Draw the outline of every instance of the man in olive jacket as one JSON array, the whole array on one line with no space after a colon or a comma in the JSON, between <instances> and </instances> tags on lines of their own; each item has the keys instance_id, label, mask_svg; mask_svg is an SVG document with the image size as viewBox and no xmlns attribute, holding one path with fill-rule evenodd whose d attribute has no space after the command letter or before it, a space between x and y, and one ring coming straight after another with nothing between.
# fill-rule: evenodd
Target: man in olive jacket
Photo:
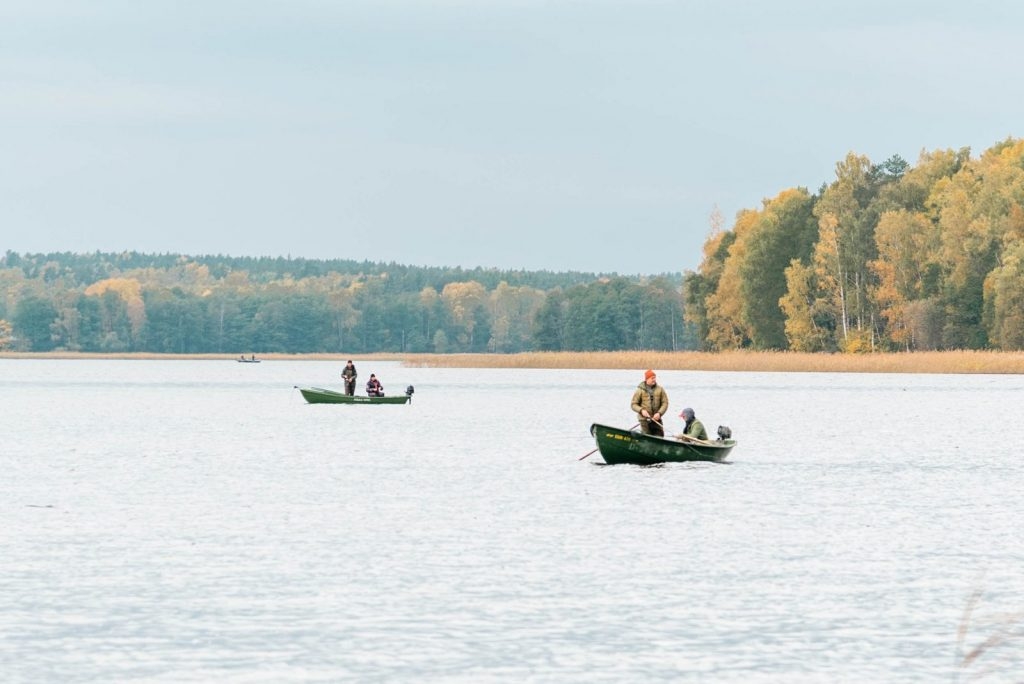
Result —
<instances>
[{"instance_id":1,"label":"man in olive jacket","mask_svg":"<svg viewBox=\"0 0 1024 684\"><path fill-rule=\"evenodd\" d=\"M658 436L664 436L663 417L668 410L669 402L667 394L662 386L658 385L656 375L653 370L647 370L644 375L644 381L638 386L633 395L631 405L632 410L637 413L643 433Z\"/></svg>"},{"instance_id":2,"label":"man in olive jacket","mask_svg":"<svg viewBox=\"0 0 1024 684\"><path fill-rule=\"evenodd\" d=\"M680 438L682 439L689 437L704 441L708 441L708 436L705 428L701 422L695 416L695 411L691 408L687 407L678 415L685 420L684 432Z\"/></svg>"}]
</instances>

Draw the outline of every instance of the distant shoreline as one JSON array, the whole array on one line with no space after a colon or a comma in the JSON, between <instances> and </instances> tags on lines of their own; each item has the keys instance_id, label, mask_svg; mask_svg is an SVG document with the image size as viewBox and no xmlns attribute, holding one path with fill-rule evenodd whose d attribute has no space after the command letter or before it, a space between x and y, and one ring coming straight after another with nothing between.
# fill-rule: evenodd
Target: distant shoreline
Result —
<instances>
[{"instance_id":1,"label":"distant shoreline","mask_svg":"<svg viewBox=\"0 0 1024 684\"><path fill-rule=\"evenodd\" d=\"M321 353L311 354L256 354L256 359L262 361L288 360L333 361L344 363L347 359L393 361L409 367L577 369L639 369L744 372L902 373L945 374L1024 374L1024 352L959 351L857 354L826 354L818 353L733 351L720 353L696 352L623 351L619 352L527 352L516 354L412 354L390 353L354 354ZM34 359L185 360L238 361L243 355L219 354L87 353L63 352L0 352L0 359ZM253 353L245 353L244 358L251 359Z\"/></svg>"}]
</instances>

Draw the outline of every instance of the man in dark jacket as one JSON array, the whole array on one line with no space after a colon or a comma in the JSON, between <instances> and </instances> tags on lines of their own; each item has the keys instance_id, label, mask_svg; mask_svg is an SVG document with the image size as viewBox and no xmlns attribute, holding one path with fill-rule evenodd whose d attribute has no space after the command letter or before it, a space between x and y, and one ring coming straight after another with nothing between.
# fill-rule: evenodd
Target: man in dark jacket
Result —
<instances>
[{"instance_id":1,"label":"man in dark jacket","mask_svg":"<svg viewBox=\"0 0 1024 684\"><path fill-rule=\"evenodd\" d=\"M644 375L644 381L637 386L632 398L631 409L638 414L642 432L649 435L664 436L663 417L668 409L669 403L666 391L657 382L656 373L652 370L647 370Z\"/></svg>"},{"instance_id":2,"label":"man in dark jacket","mask_svg":"<svg viewBox=\"0 0 1024 684\"><path fill-rule=\"evenodd\" d=\"M356 383L357 372L352 360L349 360L342 372L341 375L344 380L345 394L350 396L354 395Z\"/></svg>"},{"instance_id":3,"label":"man in dark jacket","mask_svg":"<svg viewBox=\"0 0 1024 684\"><path fill-rule=\"evenodd\" d=\"M371 397L384 397L384 389L382 385L375 375L372 372L370 378L366 385L367 395Z\"/></svg>"}]
</instances>

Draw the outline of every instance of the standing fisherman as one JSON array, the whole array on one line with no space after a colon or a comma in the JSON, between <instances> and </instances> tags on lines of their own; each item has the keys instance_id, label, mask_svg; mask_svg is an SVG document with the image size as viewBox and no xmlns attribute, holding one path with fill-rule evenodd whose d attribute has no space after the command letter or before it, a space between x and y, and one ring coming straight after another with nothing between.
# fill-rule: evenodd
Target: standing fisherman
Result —
<instances>
[{"instance_id":1,"label":"standing fisherman","mask_svg":"<svg viewBox=\"0 0 1024 684\"><path fill-rule=\"evenodd\" d=\"M631 405L632 410L638 414L642 432L649 435L664 436L662 419L668 409L669 403L667 394L662 386L658 385L655 371L648 369L644 375L644 381L638 385L633 395Z\"/></svg>"},{"instance_id":2,"label":"standing fisherman","mask_svg":"<svg viewBox=\"0 0 1024 684\"><path fill-rule=\"evenodd\" d=\"M352 360L349 360L346 365L341 374L341 376L344 380L345 388L345 395L354 396L357 374L357 372Z\"/></svg>"}]
</instances>

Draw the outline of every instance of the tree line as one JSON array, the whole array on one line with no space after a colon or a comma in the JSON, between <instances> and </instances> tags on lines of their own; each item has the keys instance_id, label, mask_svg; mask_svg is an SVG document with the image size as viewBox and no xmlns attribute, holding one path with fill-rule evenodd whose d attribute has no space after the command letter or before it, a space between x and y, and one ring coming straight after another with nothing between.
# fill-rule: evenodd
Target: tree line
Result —
<instances>
[{"instance_id":1,"label":"tree line","mask_svg":"<svg viewBox=\"0 0 1024 684\"><path fill-rule=\"evenodd\" d=\"M813 194L802 188L788 189L763 202L762 208L740 211L731 229L714 231L706 241L699 269L684 274L685 319L696 328L702 350L743 349L848 352L905 350L980 349L1017 350L1024 348L1024 141L1010 138L972 159L969 148L923 152L914 167L897 155L878 165L853 152L836 165L836 178Z\"/></svg>"},{"instance_id":2,"label":"tree line","mask_svg":"<svg viewBox=\"0 0 1024 684\"><path fill-rule=\"evenodd\" d=\"M100 253L19 254L9 250L0 260L0 350L187 353L350 353L395 352L424 353L553 351L668 350L697 348L696 330L683 319L680 274L628 277L616 275L427 267L341 260Z\"/></svg>"}]
</instances>

